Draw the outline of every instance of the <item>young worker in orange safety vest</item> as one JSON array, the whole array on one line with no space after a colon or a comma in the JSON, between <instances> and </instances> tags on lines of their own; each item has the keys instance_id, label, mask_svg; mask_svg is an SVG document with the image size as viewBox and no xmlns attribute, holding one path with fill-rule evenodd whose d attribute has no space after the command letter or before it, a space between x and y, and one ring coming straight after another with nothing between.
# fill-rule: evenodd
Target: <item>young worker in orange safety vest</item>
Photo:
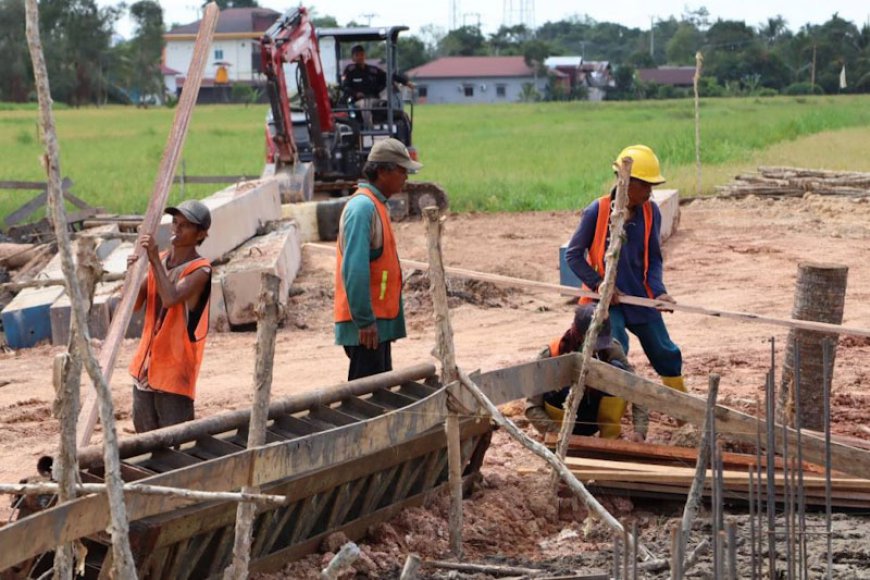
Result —
<instances>
[{"instance_id":1,"label":"young worker in orange safety vest","mask_svg":"<svg viewBox=\"0 0 870 580\"><path fill-rule=\"evenodd\" d=\"M136 431L140 433L191 420L194 416L194 403L197 378L202 360L209 320L209 303L211 284L211 263L197 253L197 247L206 239L211 222L211 216L207 207L199 201L189 200L165 210L172 218L170 249L160 254L155 238L144 234L141 244L149 261L148 274L140 289L135 306L136 311L144 304L145 313L142 337L128 370L134 379L133 396L133 420ZM128 260L128 268L139 256L134 253Z\"/></svg>"},{"instance_id":2,"label":"young worker in orange safety vest","mask_svg":"<svg viewBox=\"0 0 870 580\"><path fill-rule=\"evenodd\" d=\"M621 435L621 419L627 409L627 403L623 398L609 396L595 389L586 387L577 412L573 434L590 436L598 432L602 438L615 439ZM539 432L558 431L564 416L563 407L570 390L570 386L526 399L525 416ZM593 305L581 305L576 308L572 326L560 337L555 339L539 354L538 358L548 358L582 350L585 335L591 322L594 309ZM629 372L634 370L627 360L619 342L612 338L609 322L605 320L599 333L592 357ZM643 441L646 437L648 425L648 415L644 408L632 404L633 432L629 438L636 441Z\"/></svg>"},{"instance_id":3,"label":"young worker in orange safety vest","mask_svg":"<svg viewBox=\"0 0 870 580\"><path fill-rule=\"evenodd\" d=\"M628 193L628 214L625 224L625 237L617 267L616 290L608 312L613 335L621 344L627 354L629 349L628 330L637 337L649 361L665 385L680 391L686 391L682 373L682 359L680 349L670 338L660 311L654 308L620 304L619 295L635 296L673 303L673 299L668 295L663 280L663 262L659 238L661 215L657 206L650 201L652 188L665 182L658 159L653 150L643 144L626 147L619 155L613 165L614 170L621 165L623 158L631 157L633 162ZM615 196L615 186L610 193L594 201L584 211L579 225L568 244L566 259L568 266L582 281L585 289L597 290L604 277L604 256L610 240L609 221L612 202ZM581 303L590 301L582 298Z\"/></svg>"},{"instance_id":4,"label":"young worker in orange safety vest","mask_svg":"<svg viewBox=\"0 0 870 580\"><path fill-rule=\"evenodd\" d=\"M336 344L343 346L349 361L348 381L392 370L391 343L406 336L402 299L402 273L387 204L389 198L403 189L409 172L415 172L423 166L412 159L405 145L396 139L389 138L376 143L370 152L357 190L344 207L340 218L335 275L334 315Z\"/></svg>"}]
</instances>

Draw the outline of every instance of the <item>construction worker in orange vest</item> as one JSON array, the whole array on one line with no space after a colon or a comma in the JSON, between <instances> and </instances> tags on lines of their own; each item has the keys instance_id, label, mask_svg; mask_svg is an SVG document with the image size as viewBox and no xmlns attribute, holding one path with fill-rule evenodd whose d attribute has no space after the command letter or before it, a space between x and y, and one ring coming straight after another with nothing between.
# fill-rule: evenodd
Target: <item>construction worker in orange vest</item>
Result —
<instances>
[{"instance_id":1,"label":"construction worker in orange vest","mask_svg":"<svg viewBox=\"0 0 870 580\"><path fill-rule=\"evenodd\" d=\"M680 349L670 338L660 311L654 308L620 304L619 295L636 296L674 303L665 288L663 280L663 261L659 238L661 217L658 207L650 201L652 188L665 182L658 159L653 150L644 145L635 145L624 148L612 166L616 171L625 157L631 157L633 161L628 192L628 214L625 224L625 240L619 257L615 292L608 312L613 335L621 344L625 352L630 351L627 330L637 337L649 361L665 385L680 391L687 392L682 375L682 359ZM568 267L582 280L585 289L597 290L604 277L604 256L610 240L609 218L616 187L609 194L597 199L584 210L580 224L570 240L566 253Z\"/></svg>"},{"instance_id":2,"label":"construction worker in orange vest","mask_svg":"<svg viewBox=\"0 0 870 580\"><path fill-rule=\"evenodd\" d=\"M341 345L350 360L348 381L392 370L391 343L406 336L402 299L402 273L386 200L403 190L409 172L415 172L423 166L412 159L405 145L396 139L390 138L377 142L370 152L357 190L344 207L340 218L335 276L334 318L336 344Z\"/></svg>"},{"instance_id":3,"label":"construction worker in orange vest","mask_svg":"<svg viewBox=\"0 0 870 580\"><path fill-rule=\"evenodd\" d=\"M591 436L598 432L602 438L616 439L621 435L621 419L627 408L627 403L623 398L609 396L595 389L587 387L578 409L573 434ZM539 432L558 431L564 416L563 407L571 386L566 387L527 399L525 413L526 417ZM541 359L559 356L563 354L582 351L585 335L591 322L594 309L593 305L581 305L576 308L572 326L559 338L553 340L539 355ZM605 320L597 338L593 357L629 372L634 372L618 342L612 338L609 322ZM644 408L632 404L633 433L629 437L635 441L643 441L646 437L648 426L648 415Z\"/></svg>"},{"instance_id":4,"label":"construction worker in orange vest","mask_svg":"<svg viewBox=\"0 0 870 580\"><path fill-rule=\"evenodd\" d=\"M212 271L210 262L198 254L197 248L207 237L211 222L210 210L201 201L189 200L165 210L172 216L170 250L161 254L152 235L143 235L141 244L149 262L148 274L140 289L134 308L146 307L142 336L129 368L133 381L133 421L136 431L140 433L191 420L194 416L194 403L198 373L201 365L209 321L209 303ZM134 253L128 260L128 267L139 257Z\"/></svg>"}]
</instances>

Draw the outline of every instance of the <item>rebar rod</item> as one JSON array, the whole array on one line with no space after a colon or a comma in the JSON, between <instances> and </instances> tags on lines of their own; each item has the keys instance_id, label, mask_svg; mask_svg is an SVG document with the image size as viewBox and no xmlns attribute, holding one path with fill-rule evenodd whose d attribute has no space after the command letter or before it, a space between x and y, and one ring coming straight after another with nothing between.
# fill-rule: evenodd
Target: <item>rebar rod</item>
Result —
<instances>
[{"instance_id":1,"label":"rebar rod","mask_svg":"<svg viewBox=\"0 0 870 580\"><path fill-rule=\"evenodd\" d=\"M739 577L737 565L737 534L735 522L730 522L727 524L728 554L728 564L729 580L738 580Z\"/></svg>"},{"instance_id":2,"label":"rebar rod","mask_svg":"<svg viewBox=\"0 0 870 580\"><path fill-rule=\"evenodd\" d=\"M721 556L719 536L719 528L721 504L720 490L717 479L717 463L716 424L715 413L713 407L707 406L707 423L709 427L710 460L711 476L711 503L712 511L711 534L711 542L714 576L716 578L721 578Z\"/></svg>"},{"instance_id":3,"label":"rebar rod","mask_svg":"<svg viewBox=\"0 0 870 580\"><path fill-rule=\"evenodd\" d=\"M756 556L757 558L756 543L755 514L755 480L753 466L747 468L748 475L749 489L748 499L749 509L748 521L750 537L750 552L751 558L750 562L751 580L757 580L756 565Z\"/></svg>"},{"instance_id":4,"label":"rebar rod","mask_svg":"<svg viewBox=\"0 0 870 580\"><path fill-rule=\"evenodd\" d=\"M761 439L761 406L760 397L756 391L756 461L755 466L757 491L756 495L757 503L756 515L757 519L758 541L758 555L760 559L763 553L764 535L764 521L763 517L764 507L762 496L762 457L761 452L762 448ZM759 559L758 566L759 578L762 573L762 565Z\"/></svg>"},{"instance_id":5,"label":"rebar rod","mask_svg":"<svg viewBox=\"0 0 870 580\"><path fill-rule=\"evenodd\" d=\"M632 580L638 580L638 540L637 542L638 534L638 529L637 520L635 519L632 523L632 530L631 535L636 541L631 542L632 558Z\"/></svg>"},{"instance_id":6,"label":"rebar rod","mask_svg":"<svg viewBox=\"0 0 870 580\"><path fill-rule=\"evenodd\" d=\"M794 564L793 553L794 545L793 530L791 526L790 513L791 508L789 478L789 455L788 432L787 420L784 418L782 427L783 445L783 510L785 533L786 557L786 572L787 580L794 580Z\"/></svg>"},{"instance_id":7,"label":"rebar rod","mask_svg":"<svg viewBox=\"0 0 870 580\"><path fill-rule=\"evenodd\" d=\"M773 391L775 382L772 374L773 370L771 366L771 372L767 374L766 391L767 404L766 415L767 439L767 467L766 471L767 481L766 491L767 495L768 545L768 578L776 578L776 535L775 476L775 440L774 423L775 401Z\"/></svg>"},{"instance_id":8,"label":"rebar rod","mask_svg":"<svg viewBox=\"0 0 870 580\"><path fill-rule=\"evenodd\" d=\"M831 343L828 339L822 341L823 357L823 421L825 444L825 514L827 541L827 555L826 576L828 580L832 579L833 558L832 539L832 493L831 470L831 395L832 363L833 355Z\"/></svg>"},{"instance_id":9,"label":"rebar rod","mask_svg":"<svg viewBox=\"0 0 870 580\"><path fill-rule=\"evenodd\" d=\"M718 554L719 570L719 577L723 576L722 569L726 567L726 545L722 538L725 534L724 515L724 472L723 455L721 442L718 442L716 448L716 455L714 465L714 484L717 489L716 495L718 499L718 516L716 524L717 531L720 535L720 541L718 547L720 553Z\"/></svg>"},{"instance_id":10,"label":"rebar rod","mask_svg":"<svg viewBox=\"0 0 870 580\"><path fill-rule=\"evenodd\" d=\"M620 547L621 539L619 535L614 535L613 540L613 576L614 580L620 580L620 570L621 568L620 563L621 559L620 554Z\"/></svg>"},{"instance_id":11,"label":"rebar rod","mask_svg":"<svg viewBox=\"0 0 870 580\"><path fill-rule=\"evenodd\" d=\"M806 517L806 500L804 482L804 472L802 438L801 399L801 362L797 339L795 338L794 349L794 381L795 387L793 392L795 409L796 451L798 470L798 519L799 563L800 580L806 580L807 574Z\"/></svg>"}]
</instances>

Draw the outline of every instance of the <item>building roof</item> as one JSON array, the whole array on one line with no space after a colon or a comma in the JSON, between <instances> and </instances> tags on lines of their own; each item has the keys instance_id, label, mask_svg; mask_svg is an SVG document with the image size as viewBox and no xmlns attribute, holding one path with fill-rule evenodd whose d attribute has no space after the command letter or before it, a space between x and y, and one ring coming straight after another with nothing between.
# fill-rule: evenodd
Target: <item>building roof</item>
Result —
<instances>
[{"instance_id":1,"label":"building roof","mask_svg":"<svg viewBox=\"0 0 870 580\"><path fill-rule=\"evenodd\" d=\"M160 68L162 76L174 76L182 74L181 72L174 69L165 65L165 64L161 63Z\"/></svg>"},{"instance_id":2,"label":"building roof","mask_svg":"<svg viewBox=\"0 0 870 580\"><path fill-rule=\"evenodd\" d=\"M221 11L215 32L217 34L261 33L268 29L281 14L273 9L259 8L230 8ZM195 35L198 31L200 25L199 21L173 27L165 36L184 35Z\"/></svg>"},{"instance_id":3,"label":"building roof","mask_svg":"<svg viewBox=\"0 0 870 580\"><path fill-rule=\"evenodd\" d=\"M407 71L408 76L416 78L470 78L493 77L530 77L534 75L533 69L526 65L523 56L457 56L453 57L444 57Z\"/></svg>"},{"instance_id":4,"label":"building roof","mask_svg":"<svg viewBox=\"0 0 870 580\"><path fill-rule=\"evenodd\" d=\"M686 67L666 67L638 69L637 73L640 80L664 85L683 86L692 86L695 68L690 66Z\"/></svg>"},{"instance_id":5,"label":"building roof","mask_svg":"<svg viewBox=\"0 0 870 580\"><path fill-rule=\"evenodd\" d=\"M581 56L549 56L544 61L544 65L549 68L564 67L570 67L577 68L582 64L583 60Z\"/></svg>"}]
</instances>

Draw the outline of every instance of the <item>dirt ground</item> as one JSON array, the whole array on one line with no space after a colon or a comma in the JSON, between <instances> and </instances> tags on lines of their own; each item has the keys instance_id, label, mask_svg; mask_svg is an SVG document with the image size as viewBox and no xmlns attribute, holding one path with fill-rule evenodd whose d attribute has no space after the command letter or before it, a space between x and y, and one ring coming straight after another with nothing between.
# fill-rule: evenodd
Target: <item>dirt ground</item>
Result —
<instances>
[{"instance_id":1,"label":"dirt ground","mask_svg":"<svg viewBox=\"0 0 870 580\"><path fill-rule=\"evenodd\" d=\"M806 261L844 264L850 267L844 318L844 325L870 329L870 202L809 196L802 199L698 200L684 206L678 232L665 244L665 281L672 297L686 304L786 318L791 310L798 262ZM545 562L552 571L606 568L610 538L598 528L582 525L585 512L570 500L550 501L544 473L517 474L518 467L539 466L540 462L499 432L487 456L481 488L465 503L466 560L511 563ZM566 298L551 293L503 289L454 281L451 285L457 363L466 370L488 370L527 361L570 324L572 307ZM516 214L470 214L449 216L444 243L445 263L452 266L554 283L558 282L558 248L574 230L579 216L571 211ZM778 366L782 366L786 328L676 312L665 316L672 336L684 353L684 374L693 393L705 393L708 373L721 374L720 402L752 412L770 360L770 337L776 337ZM346 358L331 338L332 258L306 249L285 326L278 335L273 397L342 382L346 372ZM45 346L0 355L0 481L12 482L34 473L38 456L53 452L59 429L51 416L51 363L59 348ZM409 551L418 551L430 558L444 558L447 551L446 510L440 499L425 509L409 510L392 522L376 527L363 548L366 557L356 566L359 573L391 578ZM254 362L254 332L211 335L199 383L197 412L200 417L249 404ZM834 432L869 439L863 428L870 405L866 388L870 371L870 339L839 339L833 385ZM409 337L393 345L394 367L431 360L434 338L431 305L419 276L407 270L406 305ZM848 530L870 531L867 521L850 517L836 543L844 577L858 578L870 564L866 543L856 542ZM664 556L667 552L660 528L670 515L633 507L625 498L605 498L605 503L622 519L636 518L646 540ZM135 343L126 342L112 383L122 435L131 433L129 380L125 371ZM426 261L425 226L413 222L396 225L402 257ZM280 577L313 577L329 553L292 564ZM674 422L653 413L652 441L669 442L675 431ZM642 376L655 376L634 342L629 356ZM519 405L512 405L507 412L518 416Z\"/></svg>"}]
</instances>

